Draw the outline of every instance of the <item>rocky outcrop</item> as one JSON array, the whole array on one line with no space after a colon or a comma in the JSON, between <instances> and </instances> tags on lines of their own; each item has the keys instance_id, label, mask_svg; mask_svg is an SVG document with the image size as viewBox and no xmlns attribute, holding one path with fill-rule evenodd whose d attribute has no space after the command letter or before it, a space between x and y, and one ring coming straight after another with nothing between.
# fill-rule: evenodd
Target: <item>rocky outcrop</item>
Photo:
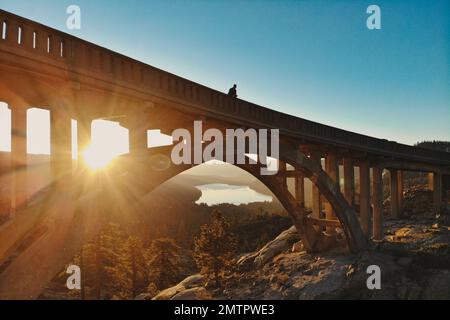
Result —
<instances>
[{"instance_id":1,"label":"rocky outcrop","mask_svg":"<svg viewBox=\"0 0 450 320\"><path fill-rule=\"evenodd\" d=\"M147 300L151 300L152 298L151 294L145 293L143 293L136 296L134 300L140 301Z\"/></svg>"},{"instance_id":2,"label":"rocky outcrop","mask_svg":"<svg viewBox=\"0 0 450 320\"><path fill-rule=\"evenodd\" d=\"M209 288L201 275L190 276L177 285L160 293L155 299L178 299L182 300L201 299L288 299L298 300L333 299L450 299L450 228L440 220L432 219L414 220L399 220L386 222L386 239L372 250L356 255L349 254L347 250L338 248L321 254L314 254L303 251L291 251L292 244L299 240L294 227L283 232L276 238L258 251L239 258L237 271L227 273L222 281L222 287L218 289ZM368 266L377 265L381 271L381 290L370 290L367 286Z\"/></svg>"},{"instance_id":3,"label":"rocky outcrop","mask_svg":"<svg viewBox=\"0 0 450 320\"><path fill-rule=\"evenodd\" d=\"M450 254L449 250L450 238L450 228L435 220L406 220L390 221L387 225L387 235L385 241L373 250L357 255L352 255L342 249L337 249L321 254L311 254L304 252L290 252L286 250L269 260L259 269L234 273L228 277L222 294L215 297L226 299L414 299L450 299L449 284ZM379 266L381 271L381 290L369 290L367 286L368 267L372 265Z\"/></svg>"},{"instance_id":4,"label":"rocky outcrop","mask_svg":"<svg viewBox=\"0 0 450 320\"><path fill-rule=\"evenodd\" d=\"M182 300L192 300L196 297L202 299L206 299L208 296L207 292L197 288L202 288L204 277L199 274L188 277L178 284L172 287L166 289L158 293L152 300L169 300L173 299ZM197 290L190 290L192 289L199 289ZM192 299L186 299L190 297Z\"/></svg>"},{"instance_id":5,"label":"rocky outcrop","mask_svg":"<svg viewBox=\"0 0 450 320\"><path fill-rule=\"evenodd\" d=\"M294 225L287 230L283 232L273 240L268 243L262 248L259 251L245 255L240 258L237 263L241 270L255 267L260 268L273 258L279 254L283 252L287 251L292 248L293 244L300 240L298 233Z\"/></svg>"},{"instance_id":6,"label":"rocky outcrop","mask_svg":"<svg viewBox=\"0 0 450 320\"><path fill-rule=\"evenodd\" d=\"M170 299L173 300L208 300L212 299L212 295L208 292L206 288L202 287L193 287L195 288L187 289L178 293Z\"/></svg>"}]
</instances>

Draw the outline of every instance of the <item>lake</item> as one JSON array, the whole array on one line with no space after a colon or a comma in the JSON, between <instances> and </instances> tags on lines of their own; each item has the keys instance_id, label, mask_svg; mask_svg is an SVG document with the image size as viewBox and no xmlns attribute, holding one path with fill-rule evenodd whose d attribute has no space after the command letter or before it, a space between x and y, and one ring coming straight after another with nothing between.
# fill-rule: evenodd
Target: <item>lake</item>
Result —
<instances>
[{"instance_id":1,"label":"lake","mask_svg":"<svg viewBox=\"0 0 450 320\"><path fill-rule=\"evenodd\" d=\"M196 204L206 204L209 206L226 203L236 205L253 203L254 202L270 202L273 200L271 196L259 193L247 186L240 186L225 184L209 184L205 185L201 185L196 187L202 192L200 199L196 201Z\"/></svg>"}]
</instances>

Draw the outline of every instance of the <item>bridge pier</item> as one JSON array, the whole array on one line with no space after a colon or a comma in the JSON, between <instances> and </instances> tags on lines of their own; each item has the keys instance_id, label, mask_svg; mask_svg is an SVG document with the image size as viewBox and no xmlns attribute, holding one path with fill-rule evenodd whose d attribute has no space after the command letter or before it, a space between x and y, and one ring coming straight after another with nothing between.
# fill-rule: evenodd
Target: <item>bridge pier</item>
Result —
<instances>
[{"instance_id":1,"label":"bridge pier","mask_svg":"<svg viewBox=\"0 0 450 320\"><path fill-rule=\"evenodd\" d=\"M304 175L300 173L298 173L296 174L295 183L295 191L296 199L299 205L304 208L305 206L305 190L304 179Z\"/></svg>"},{"instance_id":2,"label":"bridge pier","mask_svg":"<svg viewBox=\"0 0 450 320\"><path fill-rule=\"evenodd\" d=\"M8 107L11 109L11 128L12 132L11 139L11 169L12 173L11 182L11 206L10 215L12 218L16 214L18 207L25 205L27 201L28 188L27 187L27 110L28 108L19 104L13 104Z\"/></svg>"},{"instance_id":3,"label":"bridge pier","mask_svg":"<svg viewBox=\"0 0 450 320\"><path fill-rule=\"evenodd\" d=\"M65 174L71 173L72 167L71 142L71 118L64 110L53 109L50 114L51 128L51 159L52 177L53 181L66 181L64 180L60 180Z\"/></svg>"},{"instance_id":4,"label":"bridge pier","mask_svg":"<svg viewBox=\"0 0 450 320\"><path fill-rule=\"evenodd\" d=\"M92 122L94 118L90 117L79 117L77 120L77 154L78 152L77 159L77 169L80 170L86 166L84 159L82 154L85 150L91 143L91 138Z\"/></svg>"},{"instance_id":5,"label":"bridge pier","mask_svg":"<svg viewBox=\"0 0 450 320\"><path fill-rule=\"evenodd\" d=\"M350 157L346 157L343 159L344 183L344 196L350 205L350 206L354 207L354 170L353 161Z\"/></svg>"},{"instance_id":6,"label":"bridge pier","mask_svg":"<svg viewBox=\"0 0 450 320\"><path fill-rule=\"evenodd\" d=\"M281 160L278 160L278 169L281 174L282 184L285 189L288 189L287 169L287 163Z\"/></svg>"},{"instance_id":7,"label":"bridge pier","mask_svg":"<svg viewBox=\"0 0 450 320\"><path fill-rule=\"evenodd\" d=\"M371 209L370 202L370 170L369 165L367 161L361 161L359 168L360 178L359 176L360 184L360 195L359 199L360 209L360 221L361 227L363 231L367 238L370 238L371 234L370 229Z\"/></svg>"},{"instance_id":8,"label":"bridge pier","mask_svg":"<svg viewBox=\"0 0 450 320\"><path fill-rule=\"evenodd\" d=\"M427 185L429 190L432 191L434 190L434 174L433 172L429 172L427 175Z\"/></svg>"},{"instance_id":9,"label":"bridge pier","mask_svg":"<svg viewBox=\"0 0 450 320\"><path fill-rule=\"evenodd\" d=\"M139 113L135 114L130 114L120 123L129 130L129 148L130 154L138 154L144 152L148 147L148 140L147 136L148 128L148 120L146 116L142 114Z\"/></svg>"},{"instance_id":10,"label":"bridge pier","mask_svg":"<svg viewBox=\"0 0 450 320\"><path fill-rule=\"evenodd\" d=\"M432 181L433 201L433 209L435 215L440 214L442 203L442 175L439 173L434 172L432 175Z\"/></svg>"},{"instance_id":11,"label":"bridge pier","mask_svg":"<svg viewBox=\"0 0 450 320\"><path fill-rule=\"evenodd\" d=\"M313 183L312 186L312 218L317 219L321 219L321 197L320 192L318 187ZM312 150L310 153L310 157L312 161L316 162L320 167L321 165L321 157L320 152L316 150ZM315 227L316 230L319 231L321 227Z\"/></svg>"},{"instance_id":12,"label":"bridge pier","mask_svg":"<svg viewBox=\"0 0 450 320\"><path fill-rule=\"evenodd\" d=\"M326 171L327 173L333 181L334 183L334 187L338 190L340 190L339 181L339 166L338 159L336 155L336 154L331 153L326 155ZM330 203L327 201L325 204L326 219L329 220L337 220L336 215ZM331 227L327 227L327 232L332 233L335 231L334 227L330 226Z\"/></svg>"},{"instance_id":13,"label":"bridge pier","mask_svg":"<svg viewBox=\"0 0 450 320\"><path fill-rule=\"evenodd\" d=\"M398 170L397 173L397 181L398 187L397 191L398 195L397 197L398 203L399 216L401 217L402 216L403 206L404 195L403 194L403 187L404 183L403 178L403 172L402 170Z\"/></svg>"},{"instance_id":14,"label":"bridge pier","mask_svg":"<svg viewBox=\"0 0 450 320\"><path fill-rule=\"evenodd\" d=\"M11 173L11 162L9 157L5 158L10 160L4 163L0 163L0 178L3 185L2 192L0 192L0 225L9 219L10 215L11 207L11 183L12 185L11 178L12 180Z\"/></svg>"},{"instance_id":15,"label":"bridge pier","mask_svg":"<svg viewBox=\"0 0 450 320\"><path fill-rule=\"evenodd\" d=\"M382 240L384 236L383 227L383 184L382 177L383 169L378 167L373 167L373 178L372 176L373 182L372 196L373 208L373 239L378 241Z\"/></svg>"},{"instance_id":16,"label":"bridge pier","mask_svg":"<svg viewBox=\"0 0 450 320\"><path fill-rule=\"evenodd\" d=\"M390 199L391 213L391 217L394 219L398 219L400 216L400 207L399 194L398 190L399 186L398 175L398 171L394 169L390 169Z\"/></svg>"}]
</instances>

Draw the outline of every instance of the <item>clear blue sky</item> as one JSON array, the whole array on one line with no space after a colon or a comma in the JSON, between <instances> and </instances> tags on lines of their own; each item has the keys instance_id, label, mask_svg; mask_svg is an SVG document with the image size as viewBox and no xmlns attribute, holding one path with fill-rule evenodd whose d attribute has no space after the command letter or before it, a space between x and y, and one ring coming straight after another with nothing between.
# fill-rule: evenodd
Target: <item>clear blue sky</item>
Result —
<instances>
[{"instance_id":1,"label":"clear blue sky","mask_svg":"<svg viewBox=\"0 0 450 320\"><path fill-rule=\"evenodd\" d=\"M204 0L200 1L78 0L65 1L47 0L1 0L1 8L67 32L143 61L147 63L225 92L234 83L238 83L238 92L241 98L294 115L342 128L409 144L425 139L450 140L450 0L416 1L412 0L368 1L351 0L307 1L232 1ZM79 32L66 30L66 7L71 4L80 5L82 12L82 28ZM367 7L371 4L378 4L382 11L382 29L373 31L366 29Z\"/></svg>"}]
</instances>

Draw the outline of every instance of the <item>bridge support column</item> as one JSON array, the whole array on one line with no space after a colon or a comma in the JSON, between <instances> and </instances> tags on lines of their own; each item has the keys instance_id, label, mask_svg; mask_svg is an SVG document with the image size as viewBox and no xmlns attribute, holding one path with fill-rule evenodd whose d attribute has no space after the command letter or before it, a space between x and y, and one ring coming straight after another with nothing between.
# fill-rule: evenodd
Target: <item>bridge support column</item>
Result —
<instances>
[{"instance_id":1,"label":"bridge support column","mask_svg":"<svg viewBox=\"0 0 450 320\"><path fill-rule=\"evenodd\" d=\"M434 173L433 176L433 202L434 214L440 214L442 202L442 175L438 173Z\"/></svg>"},{"instance_id":2,"label":"bridge support column","mask_svg":"<svg viewBox=\"0 0 450 320\"><path fill-rule=\"evenodd\" d=\"M92 120L93 119L78 119L77 122L77 137L78 167L80 167L84 162L83 157L83 153L86 149L91 143Z\"/></svg>"},{"instance_id":3,"label":"bridge support column","mask_svg":"<svg viewBox=\"0 0 450 320\"><path fill-rule=\"evenodd\" d=\"M334 154L328 154L326 158L326 171L330 177L333 181L337 190L340 190L339 181L339 169L337 156ZM326 219L329 220L335 220L337 219L334 211L330 203L326 201L325 207L326 215ZM327 232L333 233L335 231L333 227L327 227Z\"/></svg>"},{"instance_id":4,"label":"bridge support column","mask_svg":"<svg viewBox=\"0 0 450 320\"><path fill-rule=\"evenodd\" d=\"M145 115L138 114L129 115L126 119L122 124L129 130L129 146L130 154L138 154L146 150L148 146L147 139L148 123L145 121L148 120Z\"/></svg>"},{"instance_id":5,"label":"bridge support column","mask_svg":"<svg viewBox=\"0 0 450 320\"><path fill-rule=\"evenodd\" d=\"M321 196L318 188L313 182L312 187L312 218L319 219L321 218ZM321 165L321 157L320 152L319 152L315 150L310 152L310 156L311 160L315 161L320 167ZM317 231L321 227L315 227Z\"/></svg>"},{"instance_id":6,"label":"bridge support column","mask_svg":"<svg viewBox=\"0 0 450 320\"><path fill-rule=\"evenodd\" d=\"M284 188L288 189L288 180L286 175L287 171L287 166L286 162L282 161L283 160L278 160L278 164L279 168L278 169L281 174L282 184Z\"/></svg>"},{"instance_id":7,"label":"bridge support column","mask_svg":"<svg viewBox=\"0 0 450 320\"><path fill-rule=\"evenodd\" d=\"M4 185L0 194L0 225L9 219L11 208L11 187L12 183L11 178L11 162L8 157L9 161L3 165L0 163L0 169L2 173L0 176L1 181Z\"/></svg>"},{"instance_id":8,"label":"bridge support column","mask_svg":"<svg viewBox=\"0 0 450 320\"><path fill-rule=\"evenodd\" d=\"M304 187L305 189L304 182L304 178L303 174L297 173L297 175L295 179L295 189L296 199L298 203L301 207L304 207L305 205L305 192Z\"/></svg>"},{"instance_id":9,"label":"bridge support column","mask_svg":"<svg viewBox=\"0 0 450 320\"><path fill-rule=\"evenodd\" d=\"M344 195L349 204L353 207L354 205L354 171L353 162L351 158L347 157L343 159L344 175Z\"/></svg>"},{"instance_id":10,"label":"bridge support column","mask_svg":"<svg viewBox=\"0 0 450 320\"><path fill-rule=\"evenodd\" d=\"M399 170L397 172L397 178L398 188L397 192L398 194L397 199L398 197L398 202L399 216L402 216L403 206L403 171Z\"/></svg>"},{"instance_id":11,"label":"bridge support column","mask_svg":"<svg viewBox=\"0 0 450 320\"><path fill-rule=\"evenodd\" d=\"M372 194L373 200L372 198L373 206L373 239L378 241L382 240L384 236L383 231L383 189L382 176L383 170L378 167L373 167L373 187Z\"/></svg>"},{"instance_id":12,"label":"bridge support column","mask_svg":"<svg viewBox=\"0 0 450 320\"><path fill-rule=\"evenodd\" d=\"M361 227L365 235L370 239L370 221L371 213L370 215L371 210L370 203L370 172L369 165L367 161L360 162L359 171L360 175L359 179L360 185L360 195L359 199L360 209L360 221Z\"/></svg>"},{"instance_id":13,"label":"bridge support column","mask_svg":"<svg viewBox=\"0 0 450 320\"><path fill-rule=\"evenodd\" d=\"M86 165L84 158L82 154L91 143L91 136L92 124L93 118L87 117L81 117L77 119L77 150L78 154L77 159L77 170L85 169Z\"/></svg>"},{"instance_id":14,"label":"bridge support column","mask_svg":"<svg viewBox=\"0 0 450 320\"><path fill-rule=\"evenodd\" d=\"M27 113L27 107L18 105L10 105L11 113L11 127L12 131L11 142L11 167L12 173L11 184L12 182L11 191L11 210L10 213L12 218L17 211L18 207L26 205L28 189L27 182Z\"/></svg>"},{"instance_id":15,"label":"bridge support column","mask_svg":"<svg viewBox=\"0 0 450 320\"><path fill-rule=\"evenodd\" d=\"M431 191L435 190L434 189L434 174L433 172L429 172L428 175L427 179L428 185L428 189Z\"/></svg>"},{"instance_id":16,"label":"bridge support column","mask_svg":"<svg viewBox=\"0 0 450 320\"><path fill-rule=\"evenodd\" d=\"M397 170L391 168L390 173L390 199L391 213L391 217L394 219L398 219L400 215L400 204L399 200L398 183L398 174Z\"/></svg>"},{"instance_id":17,"label":"bridge support column","mask_svg":"<svg viewBox=\"0 0 450 320\"><path fill-rule=\"evenodd\" d=\"M71 141L71 118L65 111L57 110L51 110L50 116L51 120L51 162L53 181L58 181L64 176L70 173L72 168Z\"/></svg>"}]
</instances>

